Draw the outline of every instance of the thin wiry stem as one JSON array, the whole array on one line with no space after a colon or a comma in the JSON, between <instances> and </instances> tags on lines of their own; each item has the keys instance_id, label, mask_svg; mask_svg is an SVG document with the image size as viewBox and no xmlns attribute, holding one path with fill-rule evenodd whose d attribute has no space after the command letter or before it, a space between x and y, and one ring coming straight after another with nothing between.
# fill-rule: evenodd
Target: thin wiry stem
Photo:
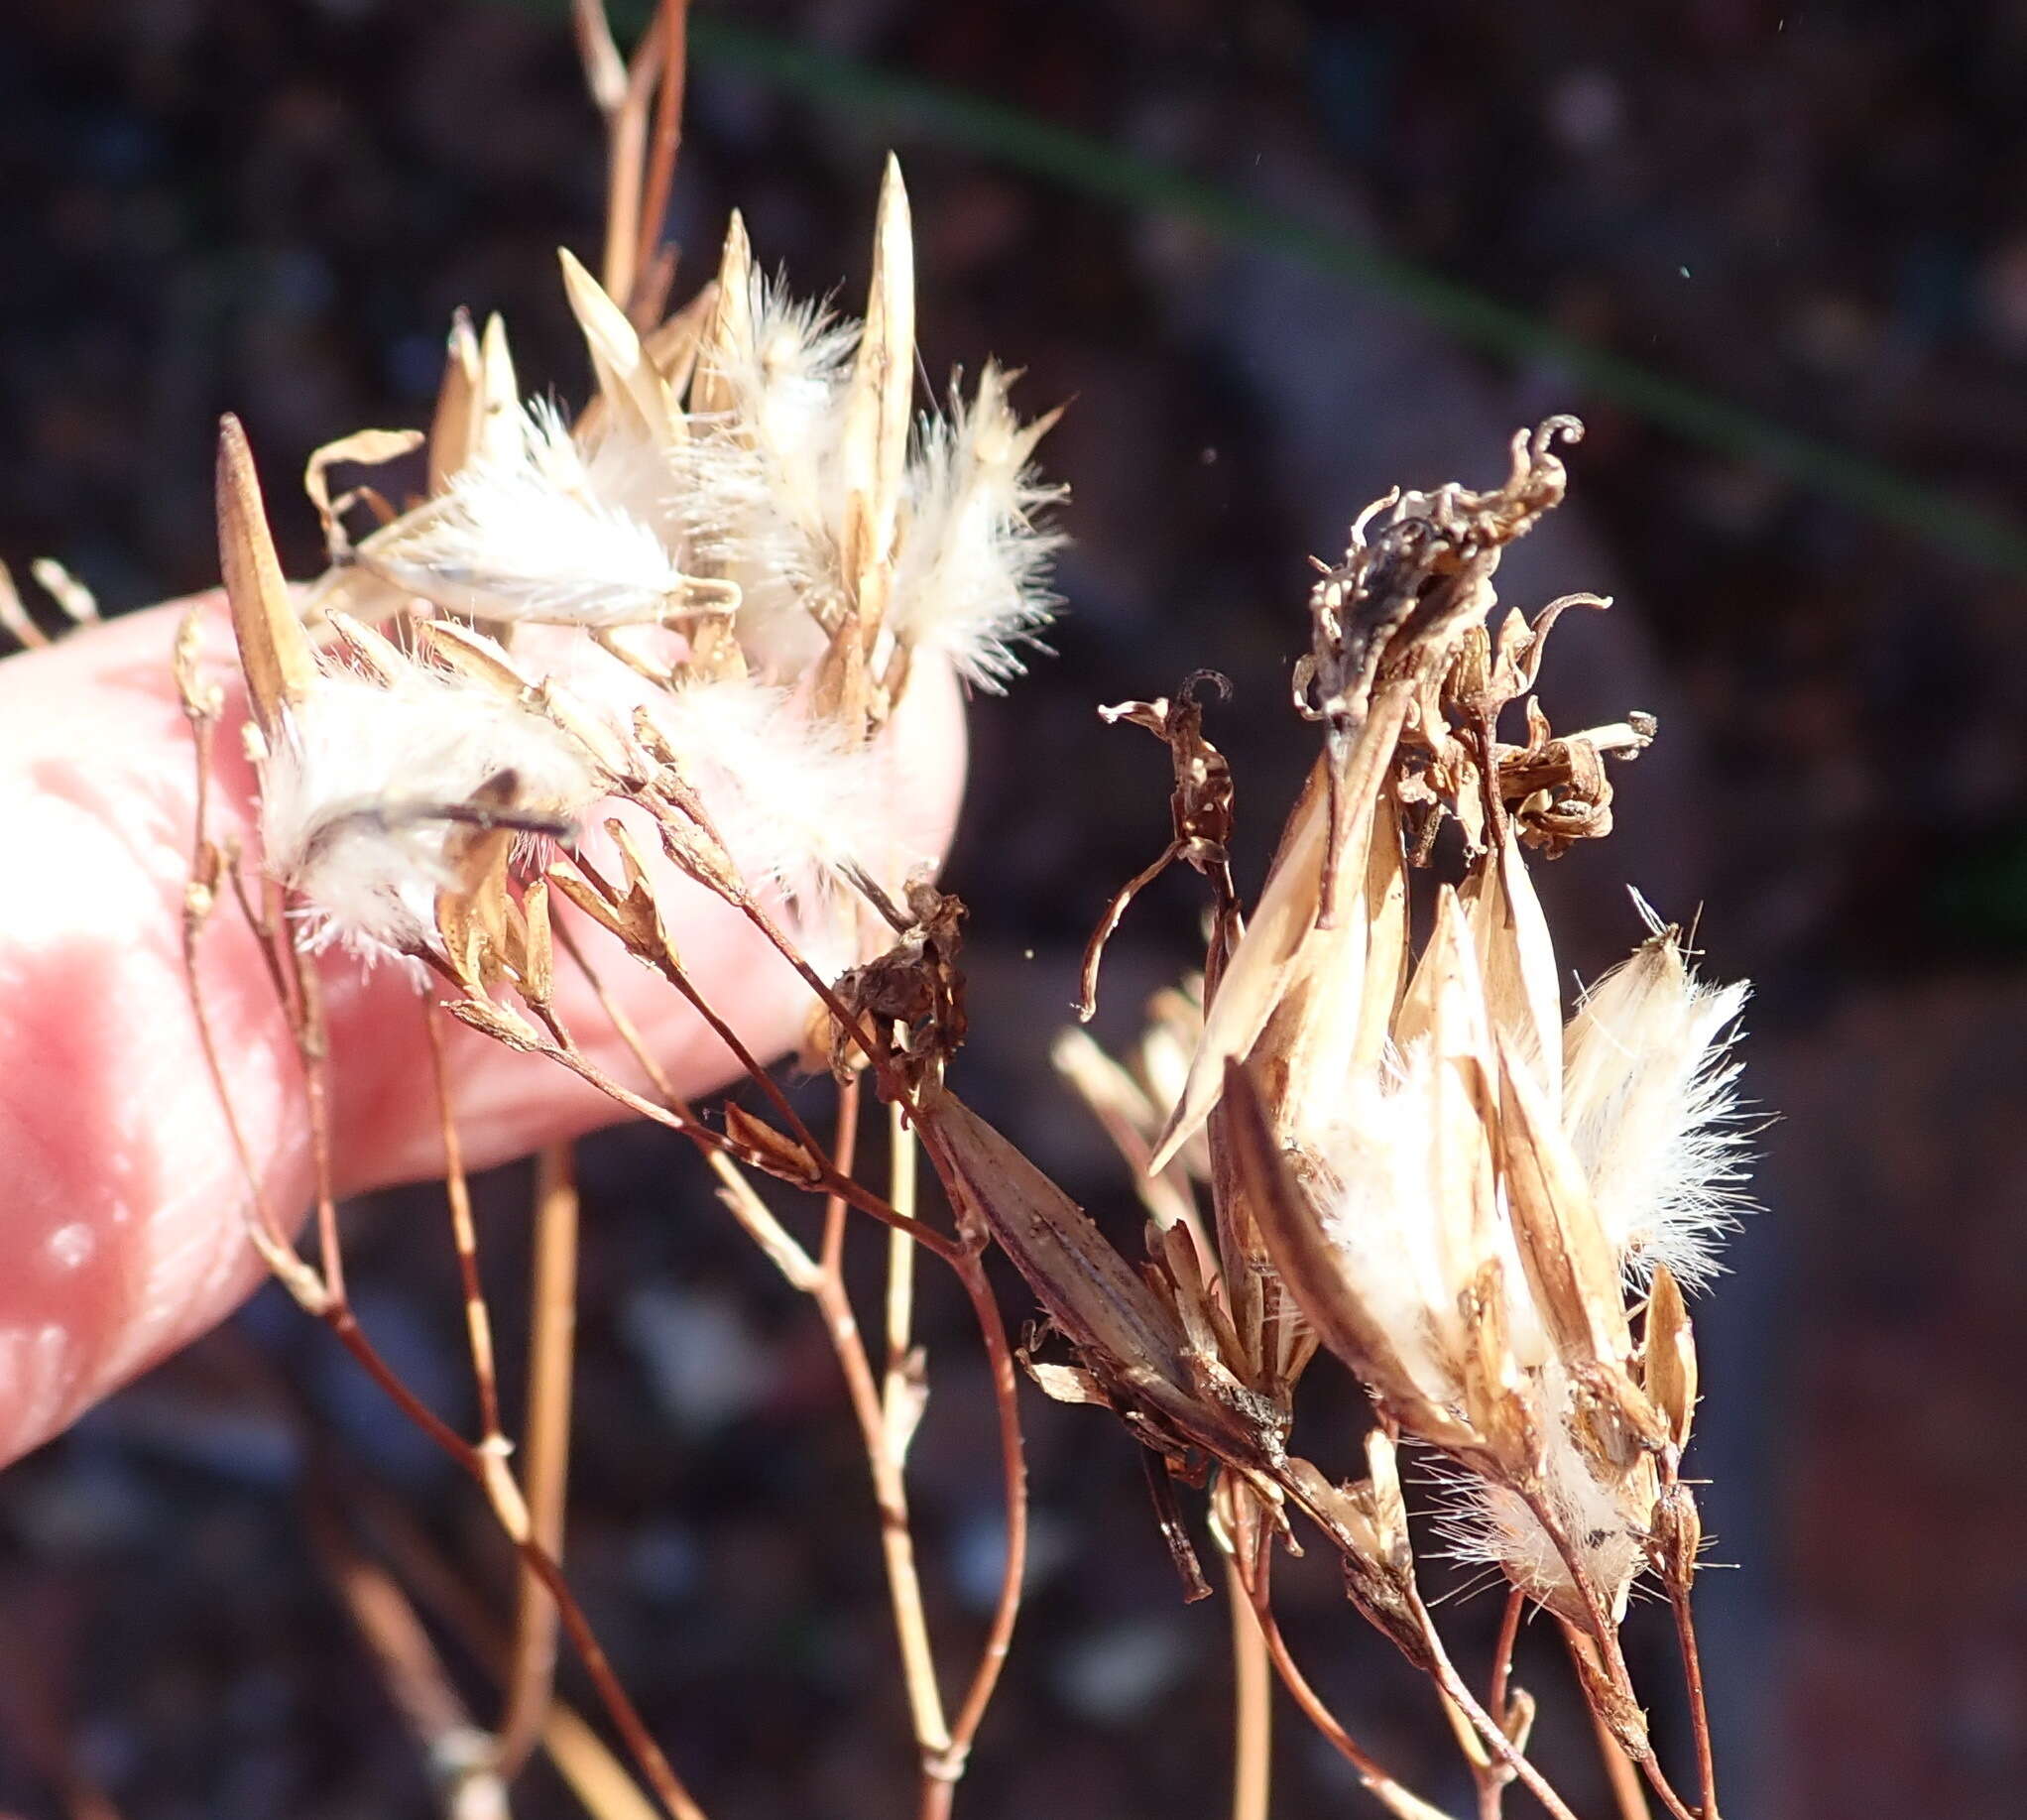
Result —
<instances>
[{"instance_id":1,"label":"thin wiry stem","mask_svg":"<svg viewBox=\"0 0 2027 1820\"><path fill-rule=\"evenodd\" d=\"M1701 1820L1720 1820L1716 1790L1714 1754L1699 1647L1691 1606L1690 1589L1686 1581L1670 1575L1668 1590L1689 1696L1702 1801Z\"/></svg>"},{"instance_id":2,"label":"thin wiry stem","mask_svg":"<svg viewBox=\"0 0 2027 1820\"><path fill-rule=\"evenodd\" d=\"M1468 1717L1493 1755L1526 1786L1543 1808L1558 1820L1577 1820L1572 1810L1534 1764L1513 1744L1479 1702L1455 1667L1425 1607L1419 1613L1423 1637L1431 1661L1430 1672L1439 1689Z\"/></svg>"},{"instance_id":3,"label":"thin wiry stem","mask_svg":"<svg viewBox=\"0 0 2027 1820\"><path fill-rule=\"evenodd\" d=\"M949 1745L949 1733L940 1695L921 1597L904 1479L891 1436L880 1390L841 1271L844 1200L834 1193L826 1203L826 1229L841 1234L837 1247L826 1245L813 1294L845 1380L848 1398L861 1433L880 1518L882 1551L915 1743L924 1767ZM858 1097L855 1083L840 1093L835 1148L837 1169L848 1176L856 1162Z\"/></svg>"},{"instance_id":4,"label":"thin wiry stem","mask_svg":"<svg viewBox=\"0 0 2027 1820\"><path fill-rule=\"evenodd\" d=\"M560 1563L563 1558L575 1337L579 1208L571 1145L547 1146L537 1156L532 1265L528 1402L522 1455L532 1537ZM503 1775L512 1777L538 1741L552 1700L558 1620L555 1605L526 1565L519 1581L508 1697L500 1726L499 1758Z\"/></svg>"},{"instance_id":5,"label":"thin wiry stem","mask_svg":"<svg viewBox=\"0 0 2027 1820\"><path fill-rule=\"evenodd\" d=\"M681 135L681 119L686 77L688 0L662 0L658 15L660 62L652 145L648 149L643 200L640 209L633 281L627 294L615 299L634 315L637 328L652 326L645 318L657 313L658 300L638 294L648 290L657 266L661 232L669 201Z\"/></svg>"},{"instance_id":6,"label":"thin wiry stem","mask_svg":"<svg viewBox=\"0 0 2027 1820\"><path fill-rule=\"evenodd\" d=\"M503 1820L508 1811L504 1777L492 1759L490 1741L473 1722L409 1598L391 1573L365 1555L345 1534L326 1501L311 1504L307 1527L317 1555L380 1670L381 1681L433 1772L446 1820Z\"/></svg>"},{"instance_id":7,"label":"thin wiry stem","mask_svg":"<svg viewBox=\"0 0 2027 1820\"><path fill-rule=\"evenodd\" d=\"M511 1641L490 1601L474 1592L428 1540L406 1507L375 1486L364 1473L346 1473L342 1486L348 1499L364 1506L361 1518L404 1582L496 1683L505 1681ZM658 1810L625 1766L584 1720L564 1702L552 1700L543 1719L542 1745L557 1772L595 1820L656 1820Z\"/></svg>"},{"instance_id":8,"label":"thin wiry stem","mask_svg":"<svg viewBox=\"0 0 2027 1820\"><path fill-rule=\"evenodd\" d=\"M320 1267L328 1294L341 1305L346 1297L331 1166L331 1134L327 1076L329 1050L316 963L293 938L293 927L280 908L280 889L269 882L269 916L288 978L293 984L299 1015L294 1027L304 1082L311 1146Z\"/></svg>"},{"instance_id":9,"label":"thin wiry stem","mask_svg":"<svg viewBox=\"0 0 2027 1820\"><path fill-rule=\"evenodd\" d=\"M495 1347L479 1270L476 1228L451 1099L441 1030L426 988L419 1001L427 1040L442 1143L445 1187L463 1297L468 1349L473 1369L480 1415L481 1445L503 1454L507 1445L501 1421Z\"/></svg>"},{"instance_id":10,"label":"thin wiry stem","mask_svg":"<svg viewBox=\"0 0 2027 1820\"><path fill-rule=\"evenodd\" d=\"M1526 1597L1515 1587L1507 1595L1489 1678L1488 1711L1502 1731L1513 1737L1512 1715L1508 1708L1508 1688L1513 1652ZM1477 1785L1481 1820L1501 1820L1504 1792L1512 1778L1503 1764L1493 1764L1489 1759L1482 1763L1474 1756L1471 1766Z\"/></svg>"},{"instance_id":11,"label":"thin wiry stem","mask_svg":"<svg viewBox=\"0 0 2027 1820\"><path fill-rule=\"evenodd\" d=\"M721 1198L747 1233L795 1287L806 1292L813 1286L818 1267L801 1245L780 1224L732 1155L720 1148L699 1147L721 1186ZM567 953L584 976L615 1031L640 1066L664 1106L697 1125L696 1116L646 1043L635 1025L615 999L566 924L557 923L555 932Z\"/></svg>"},{"instance_id":12,"label":"thin wiry stem","mask_svg":"<svg viewBox=\"0 0 2027 1820\"><path fill-rule=\"evenodd\" d=\"M1225 1562L1234 1671L1234 1753L1231 1820L1268 1820L1271 1783L1272 1715L1270 1661L1265 1636L1251 1612L1240 1572L1228 1555Z\"/></svg>"},{"instance_id":13,"label":"thin wiry stem","mask_svg":"<svg viewBox=\"0 0 2027 1820\"><path fill-rule=\"evenodd\" d=\"M525 1514L501 1509L502 1494L513 1485L501 1462L459 1436L421 1402L365 1337L349 1307L338 1303L322 1316L347 1350L404 1414L484 1491L524 1562L537 1577L556 1607L594 1688L649 1782L674 1820L706 1820L703 1813L655 1741L624 1688L556 1563L528 1531Z\"/></svg>"},{"instance_id":14,"label":"thin wiry stem","mask_svg":"<svg viewBox=\"0 0 2027 1820\"><path fill-rule=\"evenodd\" d=\"M1399 1783L1348 1733L1300 1670L1285 1641L1271 1608L1265 1536L1250 1567L1241 1572L1249 1604L1276 1672L1309 1722L1352 1767L1362 1785L1398 1820L1451 1820L1447 1815ZM1237 1565L1248 1551L1242 1547L1234 1558Z\"/></svg>"},{"instance_id":15,"label":"thin wiry stem","mask_svg":"<svg viewBox=\"0 0 2027 1820\"><path fill-rule=\"evenodd\" d=\"M982 1251L966 1246L959 1249L956 1268L971 1300L988 1359L994 1393L1001 1452L1006 1538L1001 1585L994 1614L970 1687L952 1729L947 1780L953 1787L994 1694L1010 1650L1024 1586L1028 1532L1028 1506L1023 1439L1019 1419L1015 1364L1004 1323L985 1271Z\"/></svg>"},{"instance_id":16,"label":"thin wiry stem","mask_svg":"<svg viewBox=\"0 0 2027 1820\"><path fill-rule=\"evenodd\" d=\"M1537 1521L1553 1541L1584 1607L1590 1638L1598 1646L1592 1659L1599 1664L1601 1675L1631 1713L1640 1710L1615 1625L1610 1620L1594 1578L1537 1490L1515 1487ZM1636 1759L1650 1786L1674 1820L1697 1820L1670 1783L1650 1745ZM1599 1724L1610 1732L1610 1718L1599 1709L1592 1693L1593 1680L1580 1676L1586 1700Z\"/></svg>"}]
</instances>

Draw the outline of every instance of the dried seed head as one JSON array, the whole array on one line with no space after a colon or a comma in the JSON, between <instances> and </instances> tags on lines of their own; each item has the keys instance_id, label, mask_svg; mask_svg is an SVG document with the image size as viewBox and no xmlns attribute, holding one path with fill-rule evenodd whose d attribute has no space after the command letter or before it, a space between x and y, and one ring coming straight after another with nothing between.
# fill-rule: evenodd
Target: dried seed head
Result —
<instances>
[{"instance_id":1,"label":"dried seed head","mask_svg":"<svg viewBox=\"0 0 2027 1820\"><path fill-rule=\"evenodd\" d=\"M414 953L435 944L437 895L462 884L459 834L470 829L563 832L604 793L605 785L587 753L542 715L498 691L446 671L413 663L391 682L340 669L324 670L282 716L262 766L261 822L265 863L272 876L303 897L319 940L335 940L365 953Z\"/></svg>"}]
</instances>

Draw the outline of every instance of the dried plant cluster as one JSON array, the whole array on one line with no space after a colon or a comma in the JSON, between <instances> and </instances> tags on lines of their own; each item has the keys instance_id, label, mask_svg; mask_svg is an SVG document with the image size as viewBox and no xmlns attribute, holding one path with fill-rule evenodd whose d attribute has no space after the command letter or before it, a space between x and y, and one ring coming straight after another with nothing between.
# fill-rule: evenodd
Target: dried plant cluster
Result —
<instances>
[{"instance_id":1,"label":"dried plant cluster","mask_svg":"<svg viewBox=\"0 0 2027 1820\"><path fill-rule=\"evenodd\" d=\"M248 1157L252 1236L280 1277L481 1487L522 1561L499 1722L473 1726L391 1579L354 1607L443 1774L447 1812L497 1812L529 1752L543 1747L596 1814L648 1811L628 1772L552 1695L555 1626L566 1628L640 1775L670 1814L702 1812L626 1698L560 1572L575 1217L564 1153L543 1159L527 1432L508 1443L439 1019L568 1070L705 1153L728 1210L824 1320L868 1458L927 1816L947 1812L1007 1653L1019 1601L1027 1520L1015 1367L1057 1397L1111 1408L1144 1451L1159 1524L1192 1597L1210 1591L1176 1488L1205 1486L1242 1666L1234 1813L1265 1812L1265 1663L1395 1815L1437 1814L1362 1750L1304 1680L1273 1620L1273 1551L1320 1539L1342 1557L1351 1602L1436 1688L1491 1816L1515 1779L1557 1816L1571 1812L1526 1754L1532 1702L1508 1681L1514 1627L1530 1605L1563 1630L1625 1803L1640 1770L1669 1813L1718 1818L1689 1599L1701 1538L1682 1465L1697 1394L1685 1289L1704 1285L1741 1190L1730 1038L1743 994L1700 981L1679 930L1655 917L1634 956L1568 1006L1529 864L1610 830L1613 764L1653 738L1647 717L1556 735L1533 696L1549 632L1582 595L1489 624L1500 551L1563 498L1569 419L1517 437L1502 486L1388 495L1359 518L1343 562L1316 581L1293 704L1322 744L1257 904L1244 911L1230 869L1234 780L1203 728L1202 672L1168 698L1104 710L1162 738L1174 762L1170 841L1106 911L1085 968L1087 1017L1105 942L1141 886L1179 860L1207 882L1210 931L1202 978L1164 995L1132 1070L1071 1031L1058 1060L1117 1139L1148 1211L1145 1257L1132 1260L947 1082L965 1028L961 906L889 839L881 757L894 714L929 664L994 688L1047 615L1048 488L1029 465L1046 422L1020 423L994 366L942 416L914 418L912 269L904 193L889 166L863 323L798 304L759 275L736 217L713 284L665 315L668 269L638 229L666 196L682 9L669 5L629 66L584 6L580 42L613 137L613 208L602 280L565 254L562 277L598 385L576 420L520 397L501 324L458 324L427 432L365 431L318 452L306 475L331 564L303 589L284 584L243 434L228 419L218 454L219 537L260 792L258 857L197 835L185 943L232 900L266 941L306 1078L321 1189L313 1253L298 1254ZM431 1036L482 1431L458 1434L403 1385L351 1318L328 1152L320 968L390 961L413 975ZM1000 1600L961 1697L946 1706L922 1608L903 1466L928 1391L910 1329L918 1252L950 1268L974 1308L996 1395L1009 1541ZM838 1084L836 1129L820 1138L719 1011L670 934L677 884L701 887L751 924L807 988L812 1043ZM1498 1659L1482 1698L1454 1665L1423 1596L1398 1461L1407 1446L1442 1464L1436 1549L1486 1566L1510 1589ZM1675 1611L1698 1746L1699 1809L1662 1772L1618 1639L1630 1590L1648 1575ZM721 1034L754 1089L708 1120L676 1095L603 980L638 963ZM1340 1360L1371 1395L1362 1473L1349 1477L1287 1451L1298 1390L1321 1352ZM845 1292L845 1247L867 1218L888 1228L883 1357ZM330 470L421 451L427 491L398 510L369 487L332 497ZM224 693L201 668L193 619L177 658L205 789ZM996 1245L1030 1283L1046 1319L1013 1347L982 1269ZM560 1009L564 980L601 1009L636 1067L631 1086L598 1063ZM822 1202L813 1241L756 1184L765 1177ZM866 1086L887 1105L883 1170L858 1155ZM942 1184L948 1225L917 1206L918 1155Z\"/></svg>"}]
</instances>

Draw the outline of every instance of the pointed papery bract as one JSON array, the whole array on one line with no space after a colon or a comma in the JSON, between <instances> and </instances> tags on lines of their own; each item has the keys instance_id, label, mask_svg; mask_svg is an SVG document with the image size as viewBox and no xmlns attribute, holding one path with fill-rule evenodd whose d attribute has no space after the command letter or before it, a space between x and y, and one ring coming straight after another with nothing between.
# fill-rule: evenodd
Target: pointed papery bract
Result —
<instances>
[{"instance_id":1,"label":"pointed papery bract","mask_svg":"<svg viewBox=\"0 0 2027 1820\"><path fill-rule=\"evenodd\" d=\"M886 616L894 546L909 443L914 364L914 282L910 211L897 160L888 155L878 206L866 316L846 406L841 447L845 499L840 544L862 648L868 648Z\"/></svg>"},{"instance_id":2,"label":"pointed papery bract","mask_svg":"<svg viewBox=\"0 0 2027 1820\"><path fill-rule=\"evenodd\" d=\"M1749 987L1704 985L1687 966L1672 931L1662 931L1592 989L1571 1021L1565 1039L1563 1122L1605 1228L1629 1278L1643 1283L1662 1263L1689 1288L1701 1287L1719 1271L1718 1247L1745 1204L1745 1135L1738 1126L1736 1086L1740 1069L1729 1053Z\"/></svg>"},{"instance_id":3,"label":"pointed papery bract","mask_svg":"<svg viewBox=\"0 0 2027 1820\"><path fill-rule=\"evenodd\" d=\"M1560 990L1552 939L1513 824L1508 821L1498 842L1486 855L1463 887L1490 1018L1520 1057L1528 1060L1551 1108L1560 1104L1562 1019Z\"/></svg>"},{"instance_id":4,"label":"pointed papery bract","mask_svg":"<svg viewBox=\"0 0 2027 1820\"><path fill-rule=\"evenodd\" d=\"M1510 1040L1497 1035L1499 1114L1497 1125L1498 1165L1509 1218L1534 1304L1557 1351L1566 1364L1619 1370L1632 1349L1616 1258L1604 1231L1578 1160L1552 1114L1532 1068L1521 1059Z\"/></svg>"},{"instance_id":5,"label":"pointed papery bract","mask_svg":"<svg viewBox=\"0 0 2027 1820\"><path fill-rule=\"evenodd\" d=\"M417 516L398 539L366 546L361 556L378 572L448 611L510 621L527 620L600 628L657 622L671 617L688 602L693 584L663 537L633 506L671 496L674 479L650 445L612 433L586 457L552 408L537 402L521 415L519 445L508 455L488 447L457 472L444 496Z\"/></svg>"},{"instance_id":6,"label":"pointed papery bract","mask_svg":"<svg viewBox=\"0 0 2027 1820\"><path fill-rule=\"evenodd\" d=\"M988 363L970 402L955 396L949 417L925 422L918 455L908 470L906 515L896 563L892 608L894 635L903 645L941 652L967 680L996 692L1022 668L1015 648L1034 639L1058 603L1047 587L1047 561L1063 541L1037 520L1038 513L1063 498L1062 489L1041 483L1030 463L1033 449L1054 419L1022 425L1010 407L1007 374Z\"/></svg>"},{"instance_id":7,"label":"pointed papery bract","mask_svg":"<svg viewBox=\"0 0 2027 1820\"><path fill-rule=\"evenodd\" d=\"M654 443L667 443L676 415L672 413L659 375L645 358L639 336L624 312L568 249L559 249L559 259L568 303L585 338L601 397L615 426L644 436Z\"/></svg>"},{"instance_id":8,"label":"pointed papery bract","mask_svg":"<svg viewBox=\"0 0 2027 1820\"><path fill-rule=\"evenodd\" d=\"M1249 1054L1286 993L1302 946L1316 929L1330 830L1331 800L1319 766L1291 815L1260 904L1227 965L1218 991L1207 1010L1204 1031L1181 1094L1157 1147L1151 1166L1161 1168L1208 1115L1224 1086L1226 1063ZM1410 703L1406 689L1391 686L1379 693L1360 730L1338 791L1351 834L1339 858L1348 882L1365 880L1376 799ZM1373 985L1391 998L1398 981L1391 974ZM1345 981L1343 999L1365 994L1363 972L1355 990Z\"/></svg>"},{"instance_id":9,"label":"pointed papery bract","mask_svg":"<svg viewBox=\"0 0 2027 1820\"><path fill-rule=\"evenodd\" d=\"M600 798L605 786L587 754L549 721L497 689L414 665L392 684L344 671L323 673L288 712L263 767L261 820L265 864L271 876L302 896L320 937L368 952L413 952L434 944L436 893L459 885L454 858L459 834L473 827L472 805L518 817L571 820Z\"/></svg>"}]
</instances>

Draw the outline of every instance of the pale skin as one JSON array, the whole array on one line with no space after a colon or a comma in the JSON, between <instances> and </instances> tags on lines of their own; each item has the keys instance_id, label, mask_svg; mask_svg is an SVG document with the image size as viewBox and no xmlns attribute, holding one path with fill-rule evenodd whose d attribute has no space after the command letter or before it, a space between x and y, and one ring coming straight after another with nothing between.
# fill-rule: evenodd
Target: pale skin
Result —
<instances>
[{"instance_id":1,"label":"pale skin","mask_svg":"<svg viewBox=\"0 0 2027 1820\"><path fill-rule=\"evenodd\" d=\"M243 1223L249 1192L199 1047L182 955L182 907L190 860L195 773L191 738L169 668L180 607L165 605L0 662L0 791L11 825L0 930L0 1463L59 1433L91 1403L219 1321L264 1279ZM414 981L334 954L322 964L332 1035L335 1185L340 1195L439 1173L441 1141ZM228 903L203 936L202 983L230 1095L273 1206L294 1215L313 1197L301 1071L254 939ZM469 1165L496 1164L627 1116L606 1097L540 1056L517 1055L462 1028L448 1028L457 1121ZM779 1055L798 1039L809 1000L805 989L737 912L685 881L673 880L664 906L685 966L756 1053ZM963 702L948 673L923 666L888 735L896 843L905 852L941 852L954 825L964 778ZM726 1047L670 990L582 923L574 926L680 1092L705 1094L738 1072ZM207 645L209 672L229 685L212 815L213 838L248 830L250 772L237 747L242 699L220 614ZM646 1088L580 976L560 965L559 1004L582 1047L621 1082Z\"/></svg>"}]
</instances>

